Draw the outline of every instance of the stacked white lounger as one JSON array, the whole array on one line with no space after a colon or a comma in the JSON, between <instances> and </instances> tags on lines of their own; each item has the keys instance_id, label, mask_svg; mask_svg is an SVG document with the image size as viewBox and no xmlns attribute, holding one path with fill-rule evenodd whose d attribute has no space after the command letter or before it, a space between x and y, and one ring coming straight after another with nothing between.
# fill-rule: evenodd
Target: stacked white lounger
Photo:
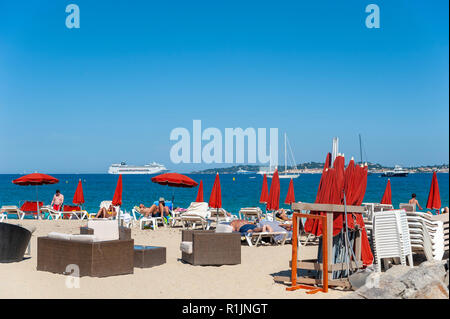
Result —
<instances>
[{"instance_id":1,"label":"stacked white lounger","mask_svg":"<svg viewBox=\"0 0 450 319\"><path fill-rule=\"evenodd\" d=\"M406 258L407 256L410 267L413 267L413 263L410 238L406 213L404 210L391 210L389 211L374 212L373 225L373 242L377 271L381 272L381 259L386 258L400 258L401 264L406 266Z\"/></svg>"},{"instance_id":2,"label":"stacked white lounger","mask_svg":"<svg viewBox=\"0 0 450 319\"><path fill-rule=\"evenodd\" d=\"M416 252L424 253L428 260L442 260L445 250L448 250L448 214L436 215L435 216L427 213L419 212L407 212L407 216L410 233L412 249ZM447 242L445 245L445 239Z\"/></svg>"}]
</instances>

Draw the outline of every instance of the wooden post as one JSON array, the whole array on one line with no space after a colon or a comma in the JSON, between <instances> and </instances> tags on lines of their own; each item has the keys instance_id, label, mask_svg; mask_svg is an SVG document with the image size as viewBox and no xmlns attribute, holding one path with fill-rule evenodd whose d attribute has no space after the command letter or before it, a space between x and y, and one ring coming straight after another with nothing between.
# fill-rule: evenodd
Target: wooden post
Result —
<instances>
[{"instance_id":1,"label":"wooden post","mask_svg":"<svg viewBox=\"0 0 450 319\"><path fill-rule=\"evenodd\" d=\"M323 254L323 273L322 271L323 279L323 292L328 292L328 278L329 280L328 271L328 267L330 260L328 257L329 255L328 251L330 247L332 252L332 246L328 246L328 215L325 223L323 219L322 218L323 228L323 236L322 240Z\"/></svg>"},{"instance_id":2,"label":"wooden post","mask_svg":"<svg viewBox=\"0 0 450 319\"><path fill-rule=\"evenodd\" d=\"M322 229L323 232L327 231L327 240L326 244L328 247L327 257L328 261L328 268L331 269L331 266L333 262L333 255L332 257L333 251L333 212L326 212L326 224L328 224L324 227ZM328 278L331 280L332 278L332 272L328 274ZM323 250L323 254L325 254L325 250ZM322 246L323 247L325 246L325 242Z\"/></svg>"},{"instance_id":3,"label":"wooden post","mask_svg":"<svg viewBox=\"0 0 450 319\"><path fill-rule=\"evenodd\" d=\"M298 238L298 234L297 230L298 216L294 212L293 217L293 226L292 245L292 256L291 263L292 267L291 276L291 280L292 286L296 286L297 276L297 254Z\"/></svg>"}]
</instances>

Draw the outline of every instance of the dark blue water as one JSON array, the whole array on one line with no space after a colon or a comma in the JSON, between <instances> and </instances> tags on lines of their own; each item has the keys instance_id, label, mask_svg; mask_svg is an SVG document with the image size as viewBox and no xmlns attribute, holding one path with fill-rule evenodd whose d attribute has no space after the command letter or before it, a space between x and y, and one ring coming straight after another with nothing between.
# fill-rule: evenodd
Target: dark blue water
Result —
<instances>
[{"instance_id":1,"label":"dark blue water","mask_svg":"<svg viewBox=\"0 0 450 319\"><path fill-rule=\"evenodd\" d=\"M67 175L53 175L60 180L59 184L38 186L38 198L46 204L50 204L55 190L59 189L64 194L66 205L71 203L79 179L82 179L84 194L86 203L82 206L90 212L97 212L100 202L104 200L112 200L118 176L105 174ZM123 175L123 210L131 211L132 207L141 203L148 205L162 197L171 200L173 195L175 199L175 206L187 207L196 198L197 188L173 188L152 183L149 175ZM262 175L233 175L220 175L222 195L222 206L227 210L233 213L237 213L241 207L256 206L265 207L258 203L262 184ZM420 206L425 207L432 178L432 174L411 174L405 178L391 178L392 195L394 207L409 200L411 193L416 193ZM19 205L22 200L36 200L36 186L20 186L12 184L12 180L21 176L19 175L0 175L0 205ZM315 200L320 174L304 174L294 181L295 196L296 201L311 202ZM380 202L388 179L374 174L368 176L368 184L364 202ZM438 177L442 206L449 206L449 174L439 173ZM215 175L188 175L198 182L203 179L204 187L204 198L207 202L214 182ZM280 179L281 189L280 203L284 203L289 183L289 179ZM272 180L268 179L269 187ZM287 205L280 205L287 208Z\"/></svg>"}]
</instances>

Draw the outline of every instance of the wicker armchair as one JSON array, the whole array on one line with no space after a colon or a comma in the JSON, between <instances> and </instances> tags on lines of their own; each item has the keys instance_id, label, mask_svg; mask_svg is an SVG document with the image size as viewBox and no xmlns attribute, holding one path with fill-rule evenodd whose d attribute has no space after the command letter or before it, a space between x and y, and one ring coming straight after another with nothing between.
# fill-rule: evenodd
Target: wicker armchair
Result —
<instances>
[{"instance_id":1,"label":"wicker armchair","mask_svg":"<svg viewBox=\"0 0 450 319\"><path fill-rule=\"evenodd\" d=\"M182 260L193 265L232 265L241 263L241 237L240 233L217 233L211 230L183 230L181 247L182 253Z\"/></svg>"}]
</instances>

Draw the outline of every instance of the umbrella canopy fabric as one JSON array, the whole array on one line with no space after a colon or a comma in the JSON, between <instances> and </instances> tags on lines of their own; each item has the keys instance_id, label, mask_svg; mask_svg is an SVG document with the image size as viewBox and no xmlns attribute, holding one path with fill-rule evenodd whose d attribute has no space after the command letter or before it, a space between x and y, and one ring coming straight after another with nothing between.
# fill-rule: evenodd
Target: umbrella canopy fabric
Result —
<instances>
[{"instance_id":1,"label":"umbrella canopy fabric","mask_svg":"<svg viewBox=\"0 0 450 319\"><path fill-rule=\"evenodd\" d=\"M388 204L392 205L392 197L391 186L390 179L388 179L388 180L385 191L382 198L380 203L383 204Z\"/></svg>"},{"instance_id":2,"label":"umbrella canopy fabric","mask_svg":"<svg viewBox=\"0 0 450 319\"><path fill-rule=\"evenodd\" d=\"M151 181L157 183L161 185L166 185L174 187L185 187L189 188L197 186L199 184L187 176L177 173L165 173L151 178Z\"/></svg>"},{"instance_id":3,"label":"umbrella canopy fabric","mask_svg":"<svg viewBox=\"0 0 450 319\"><path fill-rule=\"evenodd\" d=\"M212 191L210 196L209 203L209 207L216 208L220 208L222 207L221 196L221 190L219 174L217 172L215 179Z\"/></svg>"},{"instance_id":4,"label":"umbrella canopy fabric","mask_svg":"<svg viewBox=\"0 0 450 319\"><path fill-rule=\"evenodd\" d=\"M275 170L274 174L273 174L267 205L267 210L278 210L279 208L280 187L279 177L278 170Z\"/></svg>"},{"instance_id":5,"label":"umbrella canopy fabric","mask_svg":"<svg viewBox=\"0 0 450 319\"><path fill-rule=\"evenodd\" d=\"M441 208L441 202L440 197L439 188L436 171L434 171L430 188L430 190L427 202L426 208L431 209L436 209L436 210Z\"/></svg>"},{"instance_id":6,"label":"umbrella canopy fabric","mask_svg":"<svg viewBox=\"0 0 450 319\"><path fill-rule=\"evenodd\" d=\"M121 206L122 204L122 176L120 173L118 180L113 198L112 203L113 206Z\"/></svg>"},{"instance_id":7,"label":"umbrella canopy fabric","mask_svg":"<svg viewBox=\"0 0 450 319\"><path fill-rule=\"evenodd\" d=\"M199 187L197 195L195 202L204 202L203 193L203 183L201 179L200 182Z\"/></svg>"},{"instance_id":8,"label":"umbrella canopy fabric","mask_svg":"<svg viewBox=\"0 0 450 319\"><path fill-rule=\"evenodd\" d=\"M290 205L295 202L295 196L294 192L293 179L291 178L289 185L288 191L287 194L285 201L285 204L289 204Z\"/></svg>"},{"instance_id":9,"label":"umbrella canopy fabric","mask_svg":"<svg viewBox=\"0 0 450 319\"><path fill-rule=\"evenodd\" d=\"M32 173L13 180L12 183L19 185L25 186L30 185L38 185L51 184L55 184L59 182L60 181L56 178L46 174L36 173Z\"/></svg>"},{"instance_id":10,"label":"umbrella canopy fabric","mask_svg":"<svg viewBox=\"0 0 450 319\"><path fill-rule=\"evenodd\" d=\"M263 181L262 188L260 198L260 203L267 203L268 201L269 194L268 193L267 177L265 173L263 177Z\"/></svg>"},{"instance_id":11,"label":"umbrella canopy fabric","mask_svg":"<svg viewBox=\"0 0 450 319\"><path fill-rule=\"evenodd\" d=\"M73 199L73 203L76 204L80 204L80 205L84 203L84 196L83 192L81 179L80 179L77 186Z\"/></svg>"}]
</instances>

